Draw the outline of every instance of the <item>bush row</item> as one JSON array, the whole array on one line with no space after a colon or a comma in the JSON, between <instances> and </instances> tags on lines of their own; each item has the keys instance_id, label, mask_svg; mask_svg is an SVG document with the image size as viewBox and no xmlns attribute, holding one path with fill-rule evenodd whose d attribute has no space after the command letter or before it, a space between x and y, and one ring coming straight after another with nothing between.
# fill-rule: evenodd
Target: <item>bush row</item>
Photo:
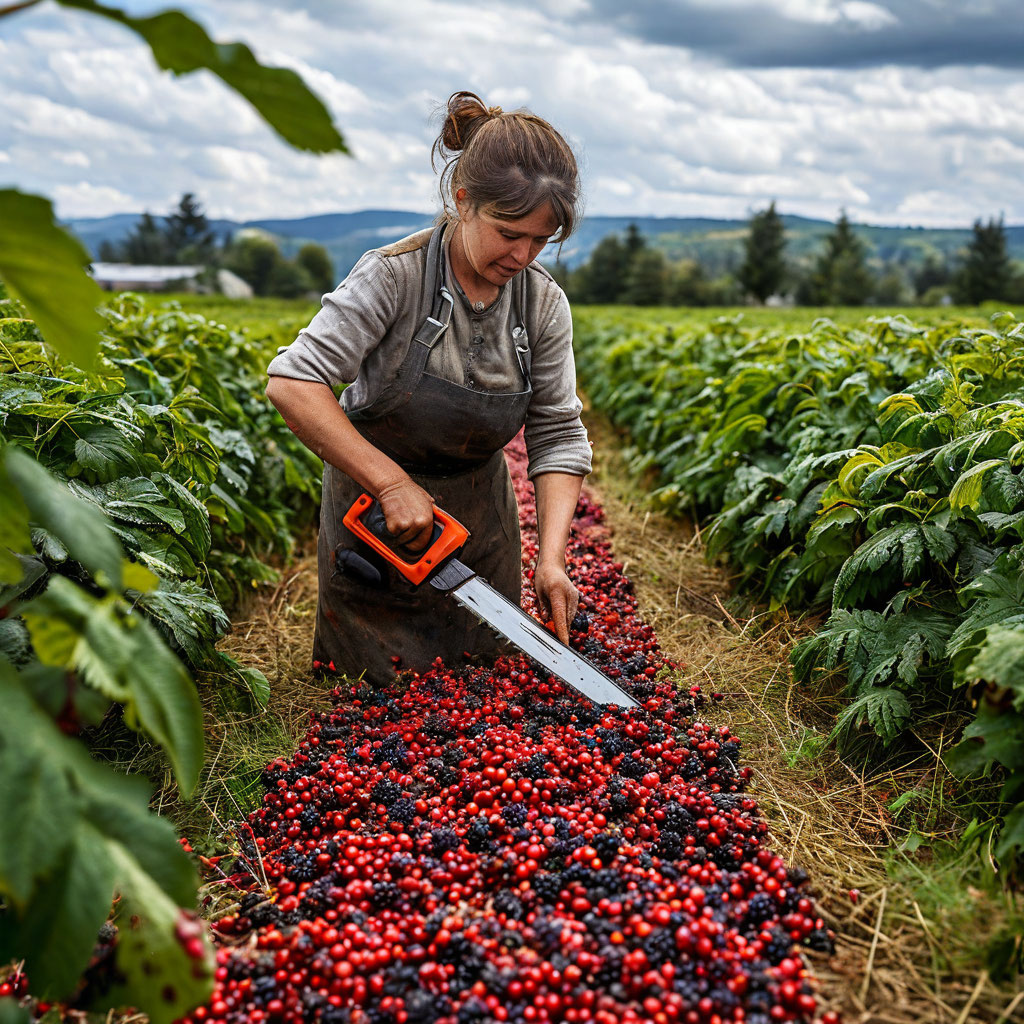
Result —
<instances>
[{"instance_id":1,"label":"bush row","mask_svg":"<svg viewBox=\"0 0 1024 1024\"><path fill-rule=\"evenodd\" d=\"M630 433L632 469L657 473L654 498L671 511L709 518L708 551L729 556L750 592L776 607L830 611L823 628L794 649L793 672L804 683L823 670L845 670L848 699L831 736L846 744L868 735L892 750L927 732L947 736L968 724L944 761L956 774L1002 780L998 813L968 830L992 835L999 856L1009 862L1024 849L1024 394L1024 325L1008 314L996 314L984 328L954 322L919 326L900 316L873 317L851 328L820 319L807 331L745 327L742 316L720 317L701 325L639 320L632 314L594 308L577 314L577 362L581 385L595 406Z\"/></svg>"}]
</instances>

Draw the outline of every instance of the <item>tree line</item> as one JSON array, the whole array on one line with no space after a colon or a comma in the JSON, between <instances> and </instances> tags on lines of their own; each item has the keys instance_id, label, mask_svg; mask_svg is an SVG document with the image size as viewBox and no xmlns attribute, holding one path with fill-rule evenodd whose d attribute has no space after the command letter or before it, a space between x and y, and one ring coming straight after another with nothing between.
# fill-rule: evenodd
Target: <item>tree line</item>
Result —
<instances>
[{"instance_id":1,"label":"tree line","mask_svg":"<svg viewBox=\"0 0 1024 1024\"><path fill-rule=\"evenodd\" d=\"M766 301L773 297L782 302L813 306L956 302L970 306L990 299L1024 305L1024 273L1010 260L1003 218L975 221L970 242L957 259L951 261L932 254L912 273L893 263L878 272L870 266L867 244L856 233L844 210L813 260L800 263L786 259L786 230L773 201L767 208L752 215L744 242L743 259L735 272L712 276L698 260L670 261L663 251L649 244L635 224L629 225L624 238L612 233L596 245L588 261L572 271L557 262L551 271L573 301L600 304L719 306Z\"/></svg>"},{"instance_id":2,"label":"tree line","mask_svg":"<svg viewBox=\"0 0 1024 1024\"><path fill-rule=\"evenodd\" d=\"M206 269L202 278L211 283L218 269L230 270L249 284L257 295L291 298L311 293L322 294L333 289L336 284L332 262L326 249L317 243L306 243L297 252L294 259L286 259L273 239L257 233L247 232L218 240L199 202L192 193L184 193L175 210L165 217L156 218L146 211L127 237L116 243L105 241L99 246L98 255L102 262L161 265L203 265Z\"/></svg>"}]
</instances>

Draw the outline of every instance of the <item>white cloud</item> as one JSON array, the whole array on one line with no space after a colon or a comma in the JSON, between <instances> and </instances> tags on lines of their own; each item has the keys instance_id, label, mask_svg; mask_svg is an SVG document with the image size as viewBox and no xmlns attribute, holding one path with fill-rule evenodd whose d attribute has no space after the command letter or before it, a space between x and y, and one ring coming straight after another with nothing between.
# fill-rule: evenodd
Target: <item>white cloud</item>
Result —
<instances>
[{"instance_id":1,"label":"white cloud","mask_svg":"<svg viewBox=\"0 0 1024 1024\"><path fill-rule=\"evenodd\" d=\"M97 186L85 181L80 181L73 184L59 184L53 190L53 196L58 213L60 217L78 216L73 211L88 209L90 216L105 216L125 211L130 208L133 196L115 188L104 186Z\"/></svg>"},{"instance_id":2,"label":"white cloud","mask_svg":"<svg viewBox=\"0 0 1024 1024\"><path fill-rule=\"evenodd\" d=\"M525 7L507 0L485 0L473 6L455 0L384 0L360 7L310 0L293 9L255 0L184 3L218 41L244 40L263 61L295 68L324 99L356 155L316 157L293 150L278 139L249 105L207 72L175 78L157 70L146 47L133 34L100 19L42 4L11 19L12 31L0 45L0 155L4 179L56 197L61 217L172 207L183 191L195 191L211 215L243 218L299 215L374 207L434 210L439 200L428 153L438 127L430 117L453 90L468 87L504 109L528 106L562 130L580 156L588 213L745 216L751 207L775 198L781 211L833 217L841 205L860 221L964 225L997 200L1010 221L1024 219L1024 82L1012 72L960 67L925 72L896 66L853 70L721 67L698 52L626 37L599 20L571 21L590 9L582 0L550 0ZM857 0L777 0L770 9L792 20L868 32L883 30L893 17L886 7ZM707 9L750 10L751 0L699 0Z\"/></svg>"}]
</instances>

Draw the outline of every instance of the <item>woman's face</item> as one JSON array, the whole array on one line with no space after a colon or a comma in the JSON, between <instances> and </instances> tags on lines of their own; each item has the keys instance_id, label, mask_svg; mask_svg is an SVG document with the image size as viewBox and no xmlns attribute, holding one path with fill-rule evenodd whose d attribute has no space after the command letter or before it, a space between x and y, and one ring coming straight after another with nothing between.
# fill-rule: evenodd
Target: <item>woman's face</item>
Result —
<instances>
[{"instance_id":1,"label":"woman's face","mask_svg":"<svg viewBox=\"0 0 1024 1024\"><path fill-rule=\"evenodd\" d=\"M496 286L503 285L536 258L558 228L558 223L550 203L546 203L526 216L512 220L500 219L472 206L467 199L457 199L456 203L460 217L463 245L468 262L477 276Z\"/></svg>"}]
</instances>

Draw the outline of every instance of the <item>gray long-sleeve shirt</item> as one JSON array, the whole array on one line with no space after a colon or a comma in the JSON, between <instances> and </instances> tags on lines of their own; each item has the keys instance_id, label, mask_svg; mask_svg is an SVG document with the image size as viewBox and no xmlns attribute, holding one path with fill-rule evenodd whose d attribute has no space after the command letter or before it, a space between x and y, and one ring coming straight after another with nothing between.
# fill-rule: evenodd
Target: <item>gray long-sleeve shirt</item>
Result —
<instances>
[{"instance_id":1,"label":"gray long-sleeve shirt","mask_svg":"<svg viewBox=\"0 0 1024 1024\"><path fill-rule=\"evenodd\" d=\"M367 406L397 374L423 316L427 245L431 232L429 228L385 247L367 251L336 290L323 296L321 309L291 345L281 348L268 367L268 374L328 384L349 383L342 400L347 410ZM533 392L526 419L525 432L530 478L552 471L584 476L591 471L591 453L575 387L571 316L565 293L536 261L520 273L526 274L526 323L532 359L531 372ZM473 310L447 263L447 284L455 300L449 327L430 354L426 371L472 389L502 393L522 391L524 383L510 334L516 320L510 283L500 287L496 301L481 313Z\"/></svg>"}]
</instances>

